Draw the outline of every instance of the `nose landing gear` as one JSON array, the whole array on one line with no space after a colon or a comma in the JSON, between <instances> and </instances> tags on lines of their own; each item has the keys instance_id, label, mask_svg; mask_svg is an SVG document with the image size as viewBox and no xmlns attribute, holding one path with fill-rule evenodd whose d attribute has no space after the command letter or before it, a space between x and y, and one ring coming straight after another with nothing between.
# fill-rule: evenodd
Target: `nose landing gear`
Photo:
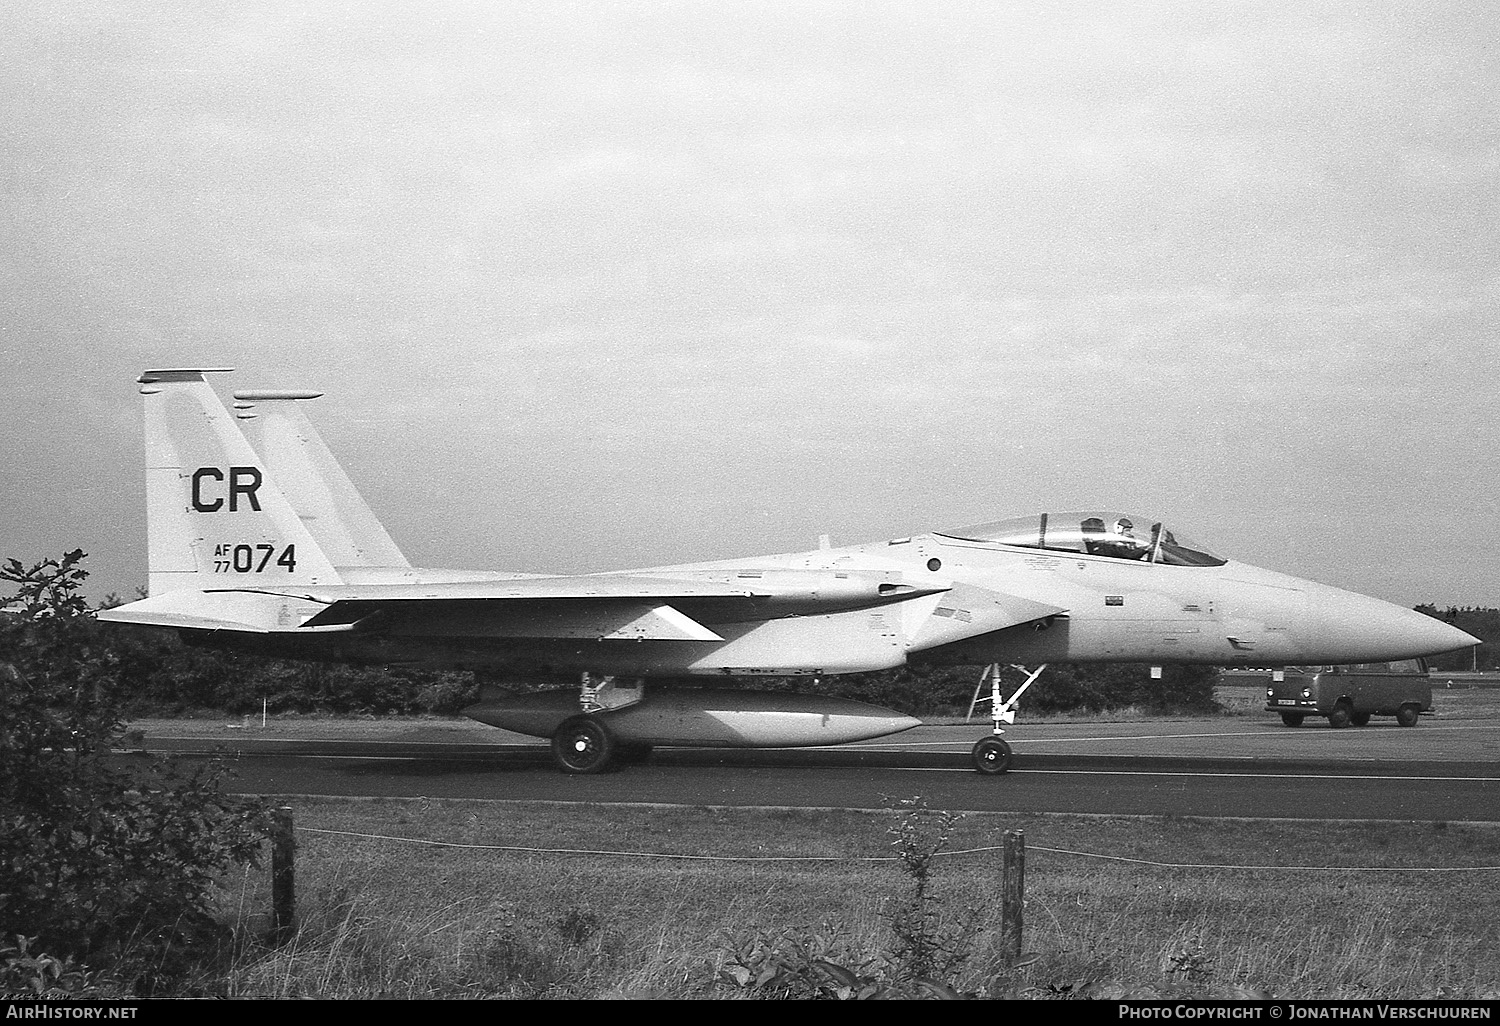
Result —
<instances>
[{"instance_id":1,"label":"nose landing gear","mask_svg":"<svg viewBox=\"0 0 1500 1026\"><path fill-rule=\"evenodd\" d=\"M1033 672L1021 666L1012 667L1028 675L1026 680L1007 700L1003 699L1000 686L1000 665L996 663L987 667L976 688L969 712L970 719L977 704L984 701L991 702L992 734L977 741L970 752L976 772L986 775L998 775L1007 772L1012 762L1012 749L1001 736L1004 732L1001 723L1012 724L1015 718L1015 708L1022 694L1036 681L1048 664L1042 664ZM990 684L990 696L979 695L987 679Z\"/></svg>"}]
</instances>

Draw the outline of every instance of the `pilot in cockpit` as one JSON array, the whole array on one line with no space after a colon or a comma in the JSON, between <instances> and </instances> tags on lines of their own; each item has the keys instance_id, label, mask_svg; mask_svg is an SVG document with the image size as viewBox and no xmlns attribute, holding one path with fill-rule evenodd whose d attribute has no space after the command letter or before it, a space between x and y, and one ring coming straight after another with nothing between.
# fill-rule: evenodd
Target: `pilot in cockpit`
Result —
<instances>
[{"instance_id":1,"label":"pilot in cockpit","mask_svg":"<svg viewBox=\"0 0 1500 1026\"><path fill-rule=\"evenodd\" d=\"M1133 522L1127 517L1121 516L1107 530L1103 518L1091 517L1084 519L1080 525L1085 544L1085 551L1091 554L1126 559L1137 559L1146 548L1133 535Z\"/></svg>"},{"instance_id":2,"label":"pilot in cockpit","mask_svg":"<svg viewBox=\"0 0 1500 1026\"><path fill-rule=\"evenodd\" d=\"M1113 526L1115 555L1129 559L1138 559L1148 555L1150 545L1148 541L1137 537L1134 533L1134 523L1127 517L1120 517Z\"/></svg>"},{"instance_id":3,"label":"pilot in cockpit","mask_svg":"<svg viewBox=\"0 0 1500 1026\"><path fill-rule=\"evenodd\" d=\"M1122 516L1112 524L1108 535L1103 535L1102 526L1097 518L1084 522L1084 530L1086 537L1090 533L1089 528L1093 525L1099 525L1092 530L1103 536L1088 542L1087 549L1090 553L1124 559L1139 559L1148 558L1150 553L1150 541L1136 536L1134 523L1130 518Z\"/></svg>"}]
</instances>

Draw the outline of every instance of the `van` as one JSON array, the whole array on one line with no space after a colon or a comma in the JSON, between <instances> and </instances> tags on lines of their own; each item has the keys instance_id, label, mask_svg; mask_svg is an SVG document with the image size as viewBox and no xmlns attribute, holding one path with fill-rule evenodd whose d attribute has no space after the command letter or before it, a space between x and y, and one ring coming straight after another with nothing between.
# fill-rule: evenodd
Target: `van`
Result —
<instances>
[{"instance_id":1,"label":"van","mask_svg":"<svg viewBox=\"0 0 1500 1026\"><path fill-rule=\"evenodd\" d=\"M1288 667L1279 676L1275 674L1267 689L1267 710L1279 713L1284 724L1290 727L1300 726L1306 716L1325 716L1333 728L1367 725L1372 716L1393 716L1402 727L1415 727L1421 714L1431 712L1432 698L1427 666L1422 659L1336 666Z\"/></svg>"}]
</instances>

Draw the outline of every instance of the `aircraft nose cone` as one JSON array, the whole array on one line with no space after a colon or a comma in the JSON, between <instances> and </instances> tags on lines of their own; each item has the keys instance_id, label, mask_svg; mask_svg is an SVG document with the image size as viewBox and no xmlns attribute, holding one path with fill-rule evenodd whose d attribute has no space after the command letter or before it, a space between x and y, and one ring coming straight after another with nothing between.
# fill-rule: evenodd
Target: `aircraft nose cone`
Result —
<instances>
[{"instance_id":1,"label":"aircraft nose cone","mask_svg":"<svg viewBox=\"0 0 1500 1026\"><path fill-rule=\"evenodd\" d=\"M1317 618L1326 639L1345 653L1344 657L1327 661L1344 663L1404 659L1435 655L1478 644L1481 640L1449 624L1420 612L1380 600L1331 588L1311 596L1317 609Z\"/></svg>"}]
</instances>

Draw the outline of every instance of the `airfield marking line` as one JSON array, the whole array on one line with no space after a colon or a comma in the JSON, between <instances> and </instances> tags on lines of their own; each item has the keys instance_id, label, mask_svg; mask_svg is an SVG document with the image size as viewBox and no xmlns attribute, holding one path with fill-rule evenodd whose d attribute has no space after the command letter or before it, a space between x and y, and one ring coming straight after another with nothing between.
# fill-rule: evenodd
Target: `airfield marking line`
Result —
<instances>
[{"instance_id":1,"label":"airfield marking line","mask_svg":"<svg viewBox=\"0 0 1500 1026\"><path fill-rule=\"evenodd\" d=\"M250 752L236 749L227 751L132 749L116 750L116 754L129 754L133 751L144 751L155 754L184 757L205 756L224 756L236 758L288 758L311 760L327 760L417 762L424 761L426 757L417 755L352 755Z\"/></svg>"},{"instance_id":2,"label":"airfield marking line","mask_svg":"<svg viewBox=\"0 0 1500 1026\"><path fill-rule=\"evenodd\" d=\"M176 742L191 741L227 745L249 741L264 743L327 744L403 744L435 747L448 746L482 746L495 743L483 741L430 741L398 739L344 738L314 738L238 736L221 737L194 735L147 737L146 743ZM515 744L515 742L497 742L501 745ZM544 741L538 740L537 745L543 745Z\"/></svg>"},{"instance_id":3,"label":"airfield marking line","mask_svg":"<svg viewBox=\"0 0 1500 1026\"><path fill-rule=\"evenodd\" d=\"M1500 777L1481 776L1300 773L1240 772L1216 771L1160 771L1101 768L1072 770L1031 768L1019 771L1028 774L1210 777L1267 779L1402 780L1481 782L1500 782ZM414 755L348 755L310 753L292 755L296 759L334 761L362 761L421 762L425 757ZM237 758L253 758L270 754L242 751L220 752L190 751L157 752L161 754L185 756L228 755ZM893 766L886 769L908 772L973 773L971 767L909 767Z\"/></svg>"},{"instance_id":4,"label":"airfield marking line","mask_svg":"<svg viewBox=\"0 0 1500 1026\"><path fill-rule=\"evenodd\" d=\"M1494 871L1500 870L1500 865L1461 867L1414 867L1394 866L1390 867L1338 866L1284 866L1241 864L1182 864L1058 848L1027 844L1028 852L1038 851L1172 869L1227 869L1260 871L1315 872L1417 872L1428 873Z\"/></svg>"},{"instance_id":5,"label":"airfield marking line","mask_svg":"<svg viewBox=\"0 0 1500 1026\"><path fill-rule=\"evenodd\" d=\"M1252 778L1259 780L1303 779L1310 780L1363 780L1374 781L1403 780L1490 783L1500 782L1500 777L1479 776L1436 776L1401 774L1387 775L1365 774L1239 772L1215 771L1164 771L1099 769L1095 770L1039 769L1011 770L1024 774L1139 776ZM974 769L965 767L886 767L894 771L909 772L961 773L974 774Z\"/></svg>"},{"instance_id":6,"label":"airfield marking line","mask_svg":"<svg viewBox=\"0 0 1500 1026\"><path fill-rule=\"evenodd\" d=\"M1291 734L1286 729L1269 728L1261 730L1229 731L1198 733L1120 734L1048 737L1006 737L1007 742L1016 747L1040 744L1061 744L1158 740L1180 740L1254 737L1286 739L1303 738L1307 744L1332 736L1351 741L1367 737L1367 733L1347 731L1332 735L1325 731L1312 730ZM195 735L150 738L147 742L180 742L189 741L231 746L241 740L287 744L407 744L428 747L477 747L492 744L483 740L443 741L325 737L308 738L255 736L251 734L231 737ZM810 746L810 749L849 750L893 750L971 747L972 741L965 739L937 739L926 741L897 741L825 746ZM1424 724L1425 733L1433 731L1451 732L1495 729L1487 725L1452 725ZM493 742L500 747L514 747L525 742ZM545 747L545 741L534 741L536 747ZM974 729L984 729L976 724Z\"/></svg>"},{"instance_id":7,"label":"airfield marking line","mask_svg":"<svg viewBox=\"0 0 1500 1026\"><path fill-rule=\"evenodd\" d=\"M293 754L289 757L295 759L337 761L342 760L367 762L372 761L417 762L427 761L427 757L412 755L347 755L325 754ZM267 757L280 757L281 753L272 756L272 753L244 752L236 751L231 753L179 752L170 754L187 755L206 755L223 754L246 758Z\"/></svg>"},{"instance_id":8,"label":"airfield marking line","mask_svg":"<svg viewBox=\"0 0 1500 1026\"><path fill-rule=\"evenodd\" d=\"M1454 781L1465 782L1500 782L1500 777L1440 776L1401 774L1397 775L1240 772L1214 771L1167 771L1100 769L1067 770L1063 769L1027 769L1018 771L1026 774L1214 777L1268 779L1390 780ZM310 754L295 756L301 759L335 761L393 761L397 762L424 761L419 756L336 755ZM974 774L972 767L894 767L883 767L894 771ZM798 767L799 771L819 767ZM201 753L175 753L180 754L205 754ZM231 753L239 756L246 753Z\"/></svg>"},{"instance_id":9,"label":"airfield marking line","mask_svg":"<svg viewBox=\"0 0 1500 1026\"><path fill-rule=\"evenodd\" d=\"M1269 729L1253 731L1124 735L1094 735L1071 737L1041 737L1023 738L1005 737L1013 747L1031 744L1095 743L1105 741L1220 739L1238 737L1283 738L1290 740L1294 737L1306 738L1310 742L1331 736L1327 732L1309 731L1294 735L1284 730ZM963 739L947 740L884 742L870 744L860 743L843 747L861 749L897 749L951 746L960 748L969 746L972 742ZM1432 727L1437 731L1493 730L1491 725L1456 726ZM1336 736L1355 740L1368 737L1368 733L1342 732Z\"/></svg>"}]
</instances>

